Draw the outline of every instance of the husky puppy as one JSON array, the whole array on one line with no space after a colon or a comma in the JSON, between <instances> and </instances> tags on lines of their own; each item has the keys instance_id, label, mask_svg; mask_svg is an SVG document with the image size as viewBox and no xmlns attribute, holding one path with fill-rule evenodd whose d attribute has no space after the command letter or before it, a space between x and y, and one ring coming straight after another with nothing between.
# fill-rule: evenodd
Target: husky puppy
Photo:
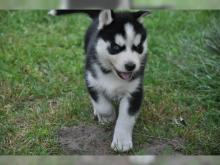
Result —
<instances>
[{"instance_id":1,"label":"husky puppy","mask_svg":"<svg viewBox=\"0 0 220 165\"><path fill-rule=\"evenodd\" d=\"M141 18L150 12L136 12L132 13L128 12L118 13L114 13L110 10L103 10L88 29L85 39L85 48L87 56L86 63L86 70L85 77L88 90L90 94L94 110L94 114L98 117L99 122L110 122L116 119L115 109L112 103L115 100L119 101L119 111L114 132L112 144L111 145L112 149L119 151L127 151L133 148L132 137L132 132L138 113L140 109L143 95L143 86L144 70L146 62L147 44L147 33L141 22Z\"/></svg>"},{"instance_id":2,"label":"husky puppy","mask_svg":"<svg viewBox=\"0 0 220 165\"><path fill-rule=\"evenodd\" d=\"M141 20L143 16L148 15L149 11L127 12L114 12L110 10L101 10L96 16L92 15L93 21L87 31L85 38L85 51L86 55L85 76L87 88L90 95L95 115L101 123L112 122L117 119L112 142L111 147L116 151L125 152L133 148L132 135L133 128L140 109L143 95L143 86L144 72L147 56L147 32L143 25ZM117 117L115 108L113 104L116 100L118 103L118 117ZM55 13L67 13L69 11L61 11ZM91 10L86 13L91 15Z\"/></svg>"}]
</instances>

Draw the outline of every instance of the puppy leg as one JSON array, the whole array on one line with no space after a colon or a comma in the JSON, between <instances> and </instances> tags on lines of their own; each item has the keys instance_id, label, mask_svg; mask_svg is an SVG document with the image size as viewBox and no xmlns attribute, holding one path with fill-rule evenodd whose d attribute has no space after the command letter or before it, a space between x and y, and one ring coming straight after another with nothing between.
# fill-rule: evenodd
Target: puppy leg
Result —
<instances>
[{"instance_id":1,"label":"puppy leg","mask_svg":"<svg viewBox=\"0 0 220 165\"><path fill-rule=\"evenodd\" d=\"M93 107L94 111L94 115L97 116L100 123L104 123L113 122L115 120L116 116L115 108L114 107L110 101L102 94L98 92L92 88L89 88L89 92L90 94Z\"/></svg>"},{"instance_id":2,"label":"puppy leg","mask_svg":"<svg viewBox=\"0 0 220 165\"><path fill-rule=\"evenodd\" d=\"M142 95L142 89L141 89L136 92L135 92L128 97L123 98L120 103L119 108L119 115L116 124L114 132L113 139L111 146L111 148L115 150L116 151L124 152L129 150L133 148L132 135L133 129L137 115L141 105Z\"/></svg>"},{"instance_id":3,"label":"puppy leg","mask_svg":"<svg viewBox=\"0 0 220 165\"><path fill-rule=\"evenodd\" d=\"M114 121L116 117L116 113L114 107L110 101L103 96L103 95L100 94L98 95L99 97L98 101L94 101L92 98L92 102L94 110L94 115L97 116L100 123L107 123L112 122Z\"/></svg>"}]
</instances>

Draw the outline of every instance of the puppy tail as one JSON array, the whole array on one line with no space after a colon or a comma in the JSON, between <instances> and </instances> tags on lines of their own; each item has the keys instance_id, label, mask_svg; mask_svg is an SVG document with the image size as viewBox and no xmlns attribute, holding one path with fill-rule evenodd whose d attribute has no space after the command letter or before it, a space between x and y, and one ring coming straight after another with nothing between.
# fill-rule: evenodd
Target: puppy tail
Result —
<instances>
[{"instance_id":1,"label":"puppy tail","mask_svg":"<svg viewBox=\"0 0 220 165\"><path fill-rule=\"evenodd\" d=\"M77 10L65 9L67 10L63 9L64 10L60 9L56 9L58 10L51 10L47 13L50 15L55 16L65 15L77 13L81 13L86 14L90 16L90 18L94 19L98 17L98 16L101 11L102 10Z\"/></svg>"}]
</instances>

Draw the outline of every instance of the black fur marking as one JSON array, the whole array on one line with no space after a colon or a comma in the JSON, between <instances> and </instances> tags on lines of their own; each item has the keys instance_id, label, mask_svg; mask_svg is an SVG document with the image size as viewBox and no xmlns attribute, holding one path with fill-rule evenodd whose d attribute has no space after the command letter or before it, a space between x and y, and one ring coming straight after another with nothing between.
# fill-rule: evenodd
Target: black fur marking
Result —
<instances>
[{"instance_id":1,"label":"black fur marking","mask_svg":"<svg viewBox=\"0 0 220 165\"><path fill-rule=\"evenodd\" d=\"M94 68L92 67L91 66L89 70L91 73L93 78L97 78L97 75Z\"/></svg>"},{"instance_id":2,"label":"black fur marking","mask_svg":"<svg viewBox=\"0 0 220 165\"><path fill-rule=\"evenodd\" d=\"M106 26L99 32L97 37L99 38L99 37L105 40L110 42L115 40L115 34L119 34L126 38L125 34L126 36L125 30L124 28L125 24L129 23L134 27L134 31L138 32L142 36L141 41L141 43L143 43L147 36L147 32L141 23L139 22L134 14L127 12L122 12L124 13L117 12L119 13L113 13L112 18L113 16L113 22L110 24Z\"/></svg>"},{"instance_id":3,"label":"black fur marking","mask_svg":"<svg viewBox=\"0 0 220 165\"><path fill-rule=\"evenodd\" d=\"M142 60L140 69L136 72L134 74L132 80L135 80L137 78L141 78L141 81L143 81L144 74L145 68L147 61L147 54L146 54L144 59Z\"/></svg>"},{"instance_id":4,"label":"black fur marking","mask_svg":"<svg viewBox=\"0 0 220 165\"><path fill-rule=\"evenodd\" d=\"M90 18L94 19L98 17L98 16L101 11L102 10L78 10L74 9L76 10L68 9L57 9L59 10L55 10L55 14L56 16L65 15L77 13L82 13L86 14L90 16Z\"/></svg>"},{"instance_id":5,"label":"black fur marking","mask_svg":"<svg viewBox=\"0 0 220 165\"><path fill-rule=\"evenodd\" d=\"M138 52L140 54L142 54L143 51L143 47L142 43L137 46L133 45L132 48L132 50Z\"/></svg>"},{"instance_id":6,"label":"black fur marking","mask_svg":"<svg viewBox=\"0 0 220 165\"><path fill-rule=\"evenodd\" d=\"M92 87L87 86L89 92L93 100L96 102L98 101L98 94L96 90Z\"/></svg>"},{"instance_id":7,"label":"black fur marking","mask_svg":"<svg viewBox=\"0 0 220 165\"><path fill-rule=\"evenodd\" d=\"M108 48L109 53L112 55L116 55L121 52L125 50L127 48L124 46L120 46L114 43L111 43L111 46L109 47Z\"/></svg>"},{"instance_id":8,"label":"black fur marking","mask_svg":"<svg viewBox=\"0 0 220 165\"><path fill-rule=\"evenodd\" d=\"M135 115L140 109L142 101L143 95L143 90L140 86L140 88L138 88L135 92L131 93L131 97L129 99L129 107L128 111L129 115Z\"/></svg>"},{"instance_id":9,"label":"black fur marking","mask_svg":"<svg viewBox=\"0 0 220 165\"><path fill-rule=\"evenodd\" d=\"M104 74L108 74L112 72L112 71L105 68L100 65L102 64L99 65L101 70Z\"/></svg>"},{"instance_id":10,"label":"black fur marking","mask_svg":"<svg viewBox=\"0 0 220 165\"><path fill-rule=\"evenodd\" d=\"M86 62L86 67L85 65L86 69L87 70L91 72L89 73L91 73L93 78L97 78L97 75L93 66L93 64L97 63L97 59L96 56L92 57L93 56L88 56ZM93 50L94 49L90 50L93 51Z\"/></svg>"},{"instance_id":11,"label":"black fur marking","mask_svg":"<svg viewBox=\"0 0 220 165\"><path fill-rule=\"evenodd\" d=\"M97 63L97 65L104 74L108 74L112 72L112 71L102 66L101 64L95 55L94 49L91 49L94 51L90 51L88 57L87 55L86 66L86 70L89 70L94 78L97 78L97 76L96 72L93 67L95 63L96 65ZM90 56L93 55L95 56Z\"/></svg>"}]
</instances>

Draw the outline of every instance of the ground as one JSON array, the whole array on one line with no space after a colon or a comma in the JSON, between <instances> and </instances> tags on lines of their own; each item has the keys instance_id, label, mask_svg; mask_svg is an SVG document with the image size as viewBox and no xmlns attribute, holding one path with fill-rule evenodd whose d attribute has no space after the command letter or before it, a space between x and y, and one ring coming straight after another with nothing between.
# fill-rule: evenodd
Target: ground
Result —
<instances>
[{"instance_id":1,"label":"ground","mask_svg":"<svg viewBox=\"0 0 220 165\"><path fill-rule=\"evenodd\" d=\"M62 17L52 17L47 15L47 11L0 11L0 122L0 154L44 155L59 154L65 154L59 140L59 132L66 128L70 129L81 125L92 126L98 123L93 120L92 109L83 78L84 68L83 36L90 22L89 18L83 15L74 15ZM145 73L144 96L141 112L134 130L134 149L130 154L144 154L144 144L152 146L150 143L161 146L158 142L177 140L181 141L181 147L177 147L177 152L183 154L220 154L219 130L220 120L220 55L207 49L207 37L212 37L212 29L219 26L220 13L216 11L156 11L150 16L145 18L144 24L149 34L149 52L148 65ZM185 120L186 125L175 123L181 117ZM106 125L102 128L112 130L113 126Z\"/></svg>"},{"instance_id":2,"label":"ground","mask_svg":"<svg viewBox=\"0 0 220 165\"><path fill-rule=\"evenodd\" d=\"M80 155L78 154L85 155L113 155L114 151L110 148L111 140L113 132L113 128L111 127L101 127L97 125L89 125L82 124L72 127L65 127L60 130L58 134L58 139L64 153L64 154L71 155ZM181 153L180 152L184 144L182 139L178 138L174 139L163 139L157 138L151 137L153 138L148 138L144 143L139 145L139 148L141 148L141 154L144 155L163 155L168 154L177 155L181 155ZM123 155L131 154L135 154L135 152L130 151L132 152L126 153Z\"/></svg>"}]
</instances>

